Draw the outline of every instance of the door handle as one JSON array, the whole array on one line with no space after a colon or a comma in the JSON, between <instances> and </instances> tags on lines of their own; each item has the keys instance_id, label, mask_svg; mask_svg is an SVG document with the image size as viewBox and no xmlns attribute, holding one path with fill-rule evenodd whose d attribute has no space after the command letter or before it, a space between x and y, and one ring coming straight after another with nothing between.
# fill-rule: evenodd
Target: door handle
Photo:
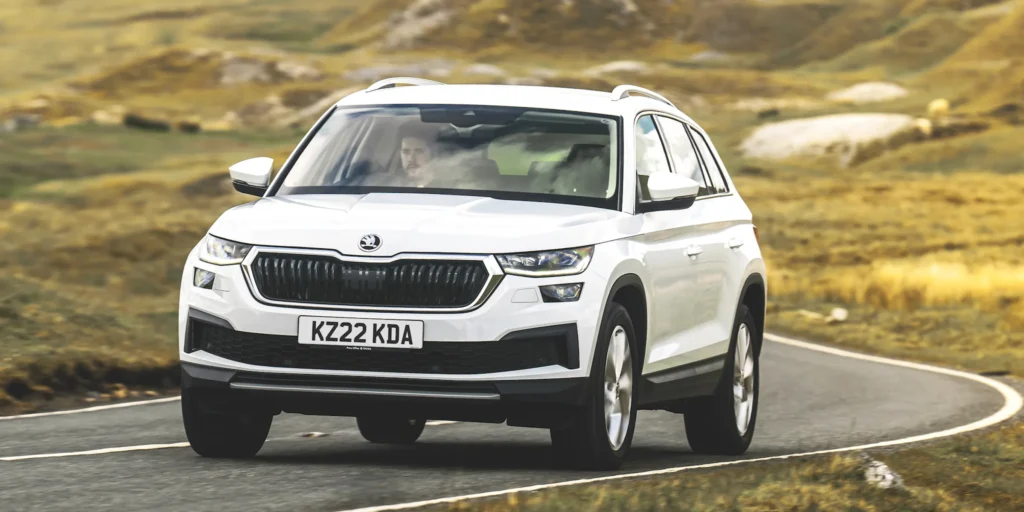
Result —
<instances>
[{"instance_id":1,"label":"door handle","mask_svg":"<svg viewBox=\"0 0 1024 512\"><path fill-rule=\"evenodd\" d=\"M744 245L744 241L743 240L736 238L732 238L728 243L729 248L734 249L734 250L739 248Z\"/></svg>"},{"instance_id":2,"label":"door handle","mask_svg":"<svg viewBox=\"0 0 1024 512\"><path fill-rule=\"evenodd\" d=\"M688 257L695 258L703 252L703 248L697 245L692 245L687 247L685 251Z\"/></svg>"}]
</instances>

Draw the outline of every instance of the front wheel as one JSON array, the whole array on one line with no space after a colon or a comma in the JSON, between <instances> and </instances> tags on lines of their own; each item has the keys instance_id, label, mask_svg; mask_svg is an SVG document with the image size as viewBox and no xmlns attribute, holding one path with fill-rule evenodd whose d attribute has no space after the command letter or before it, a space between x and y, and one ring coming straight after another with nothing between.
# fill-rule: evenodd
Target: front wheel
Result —
<instances>
[{"instance_id":1,"label":"front wheel","mask_svg":"<svg viewBox=\"0 0 1024 512\"><path fill-rule=\"evenodd\" d=\"M387 444L413 444L421 435L425 427L425 419L412 419L377 416L361 416L357 418L357 427L364 438L372 443Z\"/></svg>"},{"instance_id":2,"label":"front wheel","mask_svg":"<svg viewBox=\"0 0 1024 512\"><path fill-rule=\"evenodd\" d=\"M741 455L747 450L751 442L757 417L759 390L759 359L756 344L759 334L756 323L748 308L740 305L734 325L730 349L723 371L723 378L713 396L697 398L684 406L684 420L688 442L694 452L704 454Z\"/></svg>"},{"instance_id":3,"label":"front wheel","mask_svg":"<svg viewBox=\"0 0 1024 512\"><path fill-rule=\"evenodd\" d=\"M627 311L620 304L611 303L605 313L588 384L589 395L586 404L577 414L572 427L565 429L551 429L551 437L556 457L583 469L612 470L620 467L631 445L636 419L636 392L633 382L639 366L633 325Z\"/></svg>"},{"instance_id":4,"label":"front wheel","mask_svg":"<svg viewBox=\"0 0 1024 512\"><path fill-rule=\"evenodd\" d=\"M181 403L184 426L187 438L193 450L200 456L214 458L249 458L255 456L262 447L267 438L273 418L272 414L254 411L248 412L222 410L220 405L200 392L186 388L182 392Z\"/></svg>"}]
</instances>

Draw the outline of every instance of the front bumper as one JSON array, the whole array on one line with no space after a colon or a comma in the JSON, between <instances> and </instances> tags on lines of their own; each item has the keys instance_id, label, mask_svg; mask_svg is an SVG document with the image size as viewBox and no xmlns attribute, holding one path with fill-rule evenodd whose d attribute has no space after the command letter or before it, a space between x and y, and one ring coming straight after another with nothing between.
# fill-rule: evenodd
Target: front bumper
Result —
<instances>
[{"instance_id":1,"label":"front bumper","mask_svg":"<svg viewBox=\"0 0 1024 512\"><path fill-rule=\"evenodd\" d=\"M306 376L257 373L205 366L182 362L182 392L200 394L224 410L280 412L336 416L353 416L396 413L408 418L496 423L504 422L512 426L554 428L567 426L586 399L588 378L574 378L530 380L501 380L474 382L435 381L412 379Z\"/></svg>"},{"instance_id":2,"label":"front bumper","mask_svg":"<svg viewBox=\"0 0 1024 512\"><path fill-rule=\"evenodd\" d=\"M588 375L605 295L608 285L600 257L596 257L585 274L559 278L530 278L507 275L486 302L471 311L451 313L426 313L330 310L265 304L253 297L240 266L214 266L198 260L194 250L187 260L181 284L182 288L179 310L179 354L183 363L243 372L289 376L388 378L433 381L486 382L577 379ZM566 345L570 352L557 364L510 367L491 365L479 372L455 371L413 365L397 368L354 365L317 367L306 364L272 364L266 359L252 358L244 360L227 352L216 354L189 345L189 322L197 312L222 322L228 328L236 332L264 338L293 339L298 335L299 316L340 317L423 321L425 344L454 346L459 344L494 345L523 333L574 324L575 342ZM545 303L540 298L538 286L581 281L585 288L579 301L568 303ZM216 273L212 290L193 287L192 277L194 267Z\"/></svg>"}]
</instances>

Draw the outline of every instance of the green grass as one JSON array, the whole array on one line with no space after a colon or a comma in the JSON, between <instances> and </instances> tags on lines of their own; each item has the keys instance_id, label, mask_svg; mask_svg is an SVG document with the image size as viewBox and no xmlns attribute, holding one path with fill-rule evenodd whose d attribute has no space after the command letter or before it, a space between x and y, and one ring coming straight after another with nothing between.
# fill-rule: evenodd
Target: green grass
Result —
<instances>
[{"instance_id":1,"label":"green grass","mask_svg":"<svg viewBox=\"0 0 1024 512\"><path fill-rule=\"evenodd\" d=\"M176 156L191 155L246 156L259 151L269 145L279 146L283 137L280 133L266 132L234 132L197 135L175 132L156 134L126 128L82 125L63 129L43 127L9 134L0 134L0 198L13 196L35 184L51 180L70 180L110 174L130 173L159 166L162 160Z\"/></svg>"},{"instance_id":2,"label":"green grass","mask_svg":"<svg viewBox=\"0 0 1024 512\"><path fill-rule=\"evenodd\" d=\"M9 199L0 200L0 323L0 342L4 355L0 363L0 410L24 410L48 394L29 392L38 385L61 393L101 388L110 383L155 385L176 379L177 296L184 257L223 210L250 199L231 190L226 168L237 160L258 154L284 158L296 140L294 133L226 133L193 135L133 131L125 128L80 128L60 131L49 129L16 134L19 152L3 156L22 163L48 157L73 169L62 178L5 190Z\"/></svg>"}]
</instances>

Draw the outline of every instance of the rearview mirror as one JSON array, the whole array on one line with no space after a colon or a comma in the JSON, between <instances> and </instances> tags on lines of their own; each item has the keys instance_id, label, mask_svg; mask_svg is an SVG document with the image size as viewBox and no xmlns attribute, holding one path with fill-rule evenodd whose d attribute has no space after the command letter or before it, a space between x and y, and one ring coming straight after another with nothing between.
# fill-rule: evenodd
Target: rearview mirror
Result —
<instances>
[{"instance_id":1,"label":"rearview mirror","mask_svg":"<svg viewBox=\"0 0 1024 512\"><path fill-rule=\"evenodd\" d=\"M674 209L685 209L692 205L700 191L700 184L690 178L669 172L659 172L649 176L647 184L651 202L643 204L643 211L654 211Z\"/></svg>"},{"instance_id":2,"label":"rearview mirror","mask_svg":"<svg viewBox=\"0 0 1024 512\"><path fill-rule=\"evenodd\" d=\"M258 196L263 196L266 192L269 186L273 165L273 159L268 157L256 157L239 162L231 166L229 170L234 188L241 193Z\"/></svg>"}]
</instances>

